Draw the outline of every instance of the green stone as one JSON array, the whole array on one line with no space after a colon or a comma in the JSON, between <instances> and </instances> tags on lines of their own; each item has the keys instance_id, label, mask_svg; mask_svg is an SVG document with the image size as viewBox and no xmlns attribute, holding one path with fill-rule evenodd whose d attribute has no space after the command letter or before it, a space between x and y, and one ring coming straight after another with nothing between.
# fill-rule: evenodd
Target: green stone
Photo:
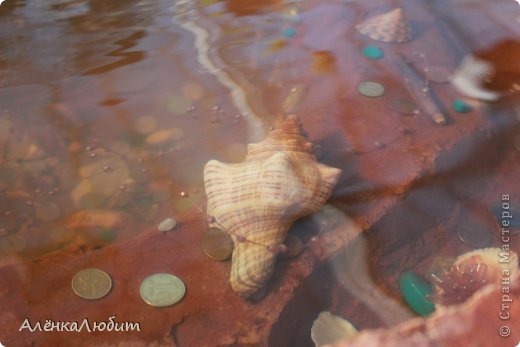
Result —
<instances>
[{"instance_id":1,"label":"green stone","mask_svg":"<svg viewBox=\"0 0 520 347\"><path fill-rule=\"evenodd\" d=\"M383 57L383 51L377 46L373 45L369 45L369 46L364 47L362 51L363 55L371 59L375 59L373 60L379 59Z\"/></svg>"},{"instance_id":2,"label":"green stone","mask_svg":"<svg viewBox=\"0 0 520 347\"><path fill-rule=\"evenodd\" d=\"M454 110L460 113L466 113L472 111L472 107L460 99L456 99L455 101L454 99L452 106Z\"/></svg>"},{"instance_id":3,"label":"green stone","mask_svg":"<svg viewBox=\"0 0 520 347\"><path fill-rule=\"evenodd\" d=\"M435 310L434 304L427 299L428 296L432 296L433 292L431 284L424 278L412 272L407 271L402 273L399 280L400 287L403 297L410 307L418 314L422 316L427 316Z\"/></svg>"}]
</instances>

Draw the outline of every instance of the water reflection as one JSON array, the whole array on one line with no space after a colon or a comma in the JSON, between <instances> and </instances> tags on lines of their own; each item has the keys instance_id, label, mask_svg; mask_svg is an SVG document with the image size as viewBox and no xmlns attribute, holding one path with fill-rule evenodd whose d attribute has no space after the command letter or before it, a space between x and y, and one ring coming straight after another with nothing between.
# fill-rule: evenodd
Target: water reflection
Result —
<instances>
[{"instance_id":1,"label":"water reflection","mask_svg":"<svg viewBox=\"0 0 520 347\"><path fill-rule=\"evenodd\" d=\"M374 308L365 294L377 285L398 298L397 278L404 269L424 270L436 252L453 256L468 245L457 240L457 231L464 225L486 225L488 232L495 227L492 207L496 206L501 179L517 172L514 136L518 136L518 40L510 34L517 29L503 5L487 4L489 11L447 2L404 4L403 9L415 36L410 42L399 44L376 41L356 30L356 24L392 10L392 4L354 1L156 1L139 0L39 1L7 0L0 8L0 257L36 258L65 248L77 253L119 242L156 228L161 220L189 211L203 222L205 200L201 169L210 158L226 162L242 162L248 144L263 138L266 131L287 114L297 112L317 149L320 162L343 169L331 203L368 231L368 236L353 244L360 257L370 253L369 260L358 266L366 275L358 289L345 289L359 302L365 302L368 311ZM461 97L448 81L468 53L491 62L497 73L478 85L504 93L494 104L464 98L471 112L462 113L452 105ZM334 280L346 281L356 262L341 258L331 264ZM380 294L375 295L390 308L381 314L381 321L391 323L392 301ZM425 99L446 117L446 122L435 123ZM483 26L465 26L466 9L475 18L492 16L489 21L467 20ZM347 299L337 304L338 310L352 313ZM365 81L380 88L375 91L358 88ZM432 71L445 72L444 76L432 77ZM495 233L490 242L498 243Z\"/></svg>"}]
</instances>

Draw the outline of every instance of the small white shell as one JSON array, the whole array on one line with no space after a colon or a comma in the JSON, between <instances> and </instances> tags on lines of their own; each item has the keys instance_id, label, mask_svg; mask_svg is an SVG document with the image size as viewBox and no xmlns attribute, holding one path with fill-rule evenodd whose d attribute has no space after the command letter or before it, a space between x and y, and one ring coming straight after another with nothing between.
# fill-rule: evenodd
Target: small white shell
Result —
<instances>
[{"instance_id":1,"label":"small white shell","mask_svg":"<svg viewBox=\"0 0 520 347\"><path fill-rule=\"evenodd\" d=\"M161 222L158 226L158 231L163 232L163 233L166 232L170 231L175 228L176 224L177 224L175 220L171 218L167 218Z\"/></svg>"},{"instance_id":2,"label":"small white shell","mask_svg":"<svg viewBox=\"0 0 520 347\"><path fill-rule=\"evenodd\" d=\"M327 311L323 311L313 323L311 330L311 338L317 347L337 342L341 340L344 341L351 339L359 334L358 330L348 321L338 316L336 316Z\"/></svg>"}]
</instances>

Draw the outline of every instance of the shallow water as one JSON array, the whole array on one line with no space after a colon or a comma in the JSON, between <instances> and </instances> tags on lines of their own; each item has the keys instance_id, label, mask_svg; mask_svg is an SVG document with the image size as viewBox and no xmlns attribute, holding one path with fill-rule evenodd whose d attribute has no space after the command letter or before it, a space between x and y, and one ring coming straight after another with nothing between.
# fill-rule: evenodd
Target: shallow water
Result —
<instances>
[{"instance_id":1,"label":"shallow water","mask_svg":"<svg viewBox=\"0 0 520 347\"><path fill-rule=\"evenodd\" d=\"M493 104L468 100L475 113L460 114L451 109L451 102L460 96L451 86L413 77L412 90L431 87L441 111L449 117L444 131L423 111L402 116L390 105L397 99L413 100L408 73L400 55L408 57L420 71L440 67L454 72L464 54L491 50L490 56L504 56L492 51L498 43L512 41L517 50L518 27L512 23L520 17L517 9L509 11L506 2L406 3L415 37L409 44L381 43L359 35L354 26L368 16L393 9L392 3L345 1L312 2L300 1L157 1L141 0L39 1L7 0L0 8L0 263L39 258L64 249L82 252L124 242L155 228L162 220L194 210L205 229L203 167L209 159L238 163L244 159L248 143L262 140L284 115L298 113L321 161L344 171L330 201L340 213L351 216L367 233L370 244L369 266L377 284L398 301L397 278L402 271L412 269L423 273L437 254L457 255L471 248L457 240L457 230L464 226L484 225L492 236L488 245L498 245L495 211L503 194L511 194L515 207L520 201L510 178L518 174L518 154L513 147L519 134L518 92L520 69L505 58L495 66L501 74L490 86L508 89L508 96ZM354 295L349 300L336 299L335 309L344 315L354 315L348 304L352 299L367 305L367 298L342 283L348 265L337 259L329 264L341 288L335 295ZM366 98L357 92L358 83L373 79L387 87L382 98ZM373 309L369 304L355 321L361 328L385 325L386 311L370 322ZM372 61L359 53L368 44L381 46L385 57ZM302 227L302 239L325 232L319 221L308 219L311 232ZM320 303L309 311L327 309ZM520 51L507 51L514 58Z\"/></svg>"}]
</instances>

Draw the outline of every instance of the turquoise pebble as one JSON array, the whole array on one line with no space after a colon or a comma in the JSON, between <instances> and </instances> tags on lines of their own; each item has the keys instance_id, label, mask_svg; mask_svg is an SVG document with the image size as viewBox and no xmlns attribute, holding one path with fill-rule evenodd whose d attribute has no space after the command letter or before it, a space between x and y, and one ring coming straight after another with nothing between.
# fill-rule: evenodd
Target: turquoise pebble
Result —
<instances>
[{"instance_id":1,"label":"turquoise pebble","mask_svg":"<svg viewBox=\"0 0 520 347\"><path fill-rule=\"evenodd\" d=\"M472 107L460 99L455 99L457 100L454 100L452 105L454 110L461 113L466 113L472 111Z\"/></svg>"},{"instance_id":2,"label":"turquoise pebble","mask_svg":"<svg viewBox=\"0 0 520 347\"><path fill-rule=\"evenodd\" d=\"M433 292L432 287L428 281L422 277L412 272L407 271L402 273L399 280L400 287L403 297L410 307L418 314L422 316L427 316L435 310L435 307L433 303L426 298L434 293Z\"/></svg>"},{"instance_id":3,"label":"turquoise pebble","mask_svg":"<svg viewBox=\"0 0 520 347\"><path fill-rule=\"evenodd\" d=\"M373 45L369 45L369 46L364 47L362 51L363 55L371 59L379 59L383 57L383 51L377 46Z\"/></svg>"},{"instance_id":4,"label":"turquoise pebble","mask_svg":"<svg viewBox=\"0 0 520 347\"><path fill-rule=\"evenodd\" d=\"M296 30L293 28L288 28L284 30L283 35L283 36L287 38L294 37L296 33Z\"/></svg>"}]
</instances>

